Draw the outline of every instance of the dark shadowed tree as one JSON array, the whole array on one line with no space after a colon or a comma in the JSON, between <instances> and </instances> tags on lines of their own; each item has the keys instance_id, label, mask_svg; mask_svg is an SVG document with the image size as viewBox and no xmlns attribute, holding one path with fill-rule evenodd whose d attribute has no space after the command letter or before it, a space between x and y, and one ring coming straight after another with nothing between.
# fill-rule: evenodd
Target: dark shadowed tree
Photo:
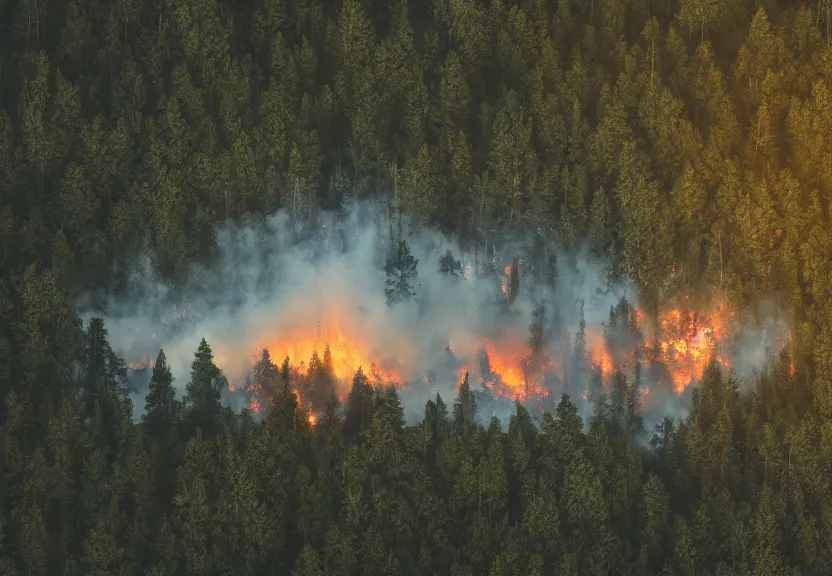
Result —
<instances>
[{"instance_id":1,"label":"dark shadowed tree","mask_svg":"<svg viewBox=\"0 0 832 576\"><path fill-rule=\"evenodd\" d=\"M476 416L477 405L476 400L469 384L469 375L467 371L459 388L458 394L453 406L453 416L454 426L458 433L466 430L474 424Z\"/></svg>"},{"instance_id":2,"label":"dark shadowed tree","mask_svg":"<svg viewBox=\"0 0 832 576\"><path fill-rule=\"evenodd\" d=\"M395 256L386 263L385 270L386 274L385 291L388 307L408 300L416 295L418 270L417 272L418 260L412 256L409 246L406 241L402 239L398 243Z\"/></svg>"},{"instance_id":3,"label":"dark shadowed tree","mask_svg":"<svg viewBox=\"0 0 832 576\"><path fill-rule=\"evenodd\" d=\"M343 431L344 438L350 442L357 441L369 423L373 407L373 390L362 368L360 366L353 378L351 388L347 397L345 408Z\"/></svg>"},{"instance_id":4,"label":"dark shadowed tree","mask_svg":"<svg viewBox=\"0 0 832 576\"><path fill-rule=\"evenodd\" d=\"M462 277L462 263L454 258L449 248L442 256L439 261L439 272L446 276L457 278Z\"/></svg>"},{"instance_id":5,"label":"dark shadowed tree","mask_svg":"<svg viewBox=\"0 0 832 576\"><path fill-rule=\"evenodd\" d=\"M203 337L195 354L195 358L191 366L191 378L186 387L186 394L184 401L186 409L188 424L191 430L195 428L200 428L207 439L215 438L219 431L221 408L220 404L221 390L228 385L220 370L213 362L213 352Z\"/></svg>"},{"instance_id":6,"label":"dark shadowed tree","mask_svg":"<svg viewBox=\"0 0 832 576\"><path fill-rule=\"evenodd\" d=\"M159 439L171 433L178 423L180 415L181 405L176 399L175 391L173 387L173 378L169 367L168 367L164 350L160 349L155 363L152 370L152 374L146 399L145 412L142 416L142 421L149 436Z\"/></svg>"}]
</instances>

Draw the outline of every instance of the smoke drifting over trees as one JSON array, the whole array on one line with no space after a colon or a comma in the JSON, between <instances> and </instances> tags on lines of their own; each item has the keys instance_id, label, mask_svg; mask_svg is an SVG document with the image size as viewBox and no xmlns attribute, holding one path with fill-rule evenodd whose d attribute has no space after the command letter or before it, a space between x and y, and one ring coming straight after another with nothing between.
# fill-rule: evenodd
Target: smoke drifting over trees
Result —
<instances>
[{"instance_id":1,"label":"smoke drifting over trees","mask_svg":"<svg viewBox=\"0 0 832 576\"><path fill-rule=\"evenodd\" d=\"M480 419L485 425L494 414L507 426L516 398L533 410L552 410L564 392L576 399L585 418L592 414L590 387L595 400L619 392L613 386L641 387L634 399L648 415L650 428L668 412L683 417L689 400L662 371L661 358L644 357L645 330L657 323L632 307L638 304L635 286L609 283L605 262L586 253L576 256L548 245L546 260L535 237L506 236L504 242L491 241L489 251L465 252L439 232L405 225L401 235L390 236L391 227L365 204L340 215L321 214L320 231L312 237L292 225L289 214L281 212L257 224L225 227L219 234L217 260L209 267L193 267L187 282L173 295L151 274L136 275L131 281L131 298L110 300L105 313L114 349L132 362L163 349L181 394L185 384L194 380L189 374L194 351L205 337L231 389L248 393L223 396L238 409L252 401L255 409L268 408L262 375L253 374L265 348L278 363L288 356L291 366L305 376L303 395L318 414L332 398L344 400L359 366L377 383L398 385L408 421L415 424L423 419L425 402L438 394L452 404L464 373L469 373L471 387L480 395ZM682 334L686 345L702 347L698 365L704 366L714 356L744 375L759 371L784 342L783 326L762 326L747 322L727 329L714 349L707 348L694 334ZM147 371L132 377L137 418L143 407ZM694 367L680 366L688 380L675 383L683 388L702 375ZM765 336L778 348L766 351L763 342L749 342L750 335ZM728 342L738 334L746 335L746 342ZM766 319L776 323L773 310ZM656 338L671 337L658 331Z\"/></svg>"},{"instance_id":2,"label":"smoke drifting over trees","mask_svg":"<svg viewBox=\"0 0 832 576\"><path fill-rule=\"evenodd\" d=\"M297 576L777 575L832 575L832 162L832 1L718 0L390 0L201 0L31 1L0 1L0 576L291 574Z\"/></svg>"}]
</instances>

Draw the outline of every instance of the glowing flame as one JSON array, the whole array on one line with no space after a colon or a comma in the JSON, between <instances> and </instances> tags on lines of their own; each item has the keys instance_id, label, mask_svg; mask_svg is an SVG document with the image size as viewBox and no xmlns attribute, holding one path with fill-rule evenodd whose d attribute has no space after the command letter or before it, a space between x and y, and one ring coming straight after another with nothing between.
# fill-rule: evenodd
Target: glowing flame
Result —
<instances>
[{"instance_id":1,"label":"glowing flame","mask_svg":"<svg viewBox=\"0 0 832 576\"><path fill-rule=\"evenodd\" d=\"M676 392L681 393L693 381L701 379L705 369L712 358L726 366L729 364L726 358L717 354L717 344L727 336L734 318L734 312L721 302L713 309L702 312L696 312L679 307L662 312L659 317L659 338L657 354L659 359L669 370Z\"/></svg>"},{"instance_id":2,"label":"glowing flame","mask_svg":"<svg viewBox=\"0 0 832 576\"><path fill-rule=\"evenodd\" d=\"M682 305L663 311L651 326L643 326L645 314L636 308L632 317L638 334L644 329L643 341L632 350L611 349L602 325L586 325L587 360L600 371L605 382L615 371L638 357L667 368L674 391L681 394L691 382L699 380L712 357L726 366L730 363L717 353L717 345L732 329L733 312L723 303L702 313L692 311L686 299L682 299ZM371 325L362 326L357 320L367 313L366 309L351 317L342 306L320 316L315 329L310 329L309 323L297 322L281 330L261 346L267 348L275 360L289 357L296 373L302 377L309 374L307 361L315 354L340 384L339 397L344 398L352 378L359 366L373 380L406 387L411 380L412 385L431 385L433 381L429 374L417 375L410 370L415 364L408 354L408 342L383 347L390 350L404 350L395 360L383 354L378 336ZM477 354L468 353L469 357L457 375L460 383L468 371L471 384L486 386L498 395L526 402L548 396L548 377L564 379L563 360L574 351L567 345L555 359L549 351L532 352L525 334L506 328L502 333L485 340ZM507 281L511 273L511 265L504 269ZM646 400L648 391L644 388L642 401Z\"/></svg>"},{"instance_id":3,"label":"glowing flame","mask_svg":"<svg viewBox=\"0 0 832 576\"><path fill-rule=\"evenodd\" d=\"M147 368L154 368L154 362L145 354L139 362L131 363L127 365L128 368L135 371L140 370Z\"/></svg>"},{"instance_id":4,"label":"glowing flame","mask_svg":"<svg viewBox=\"0 0 832 576\"><path fill-rule=\"evenodd\" d=\"M612 374L614 367L613 359L608 349L602 332L597 329L589 329L586 334L589 359L592 364L600 368L603 378L606 379Z\"/></svg>"},{"instance_id":5,"label":"glowing flame","mask_svg":"<svg viewBox=\"0 0 832 576\"><path fill-rule=\"evenodd\" d=\"M501 279L501 288L504 298L508 301L510 297L510 283L511 269L511 265L507 265L504 269L504 273Z\"/></svg>"},{"instance_id":6,"label":"glowing flame","mask_svg":"<svg viewBox=\"0 0 832 576\"><path fill-rule=\"evenodd\" d=\"M538 358L534 357L526 341L514 331L506 331L502 336L485 342L478 353L462 368L458 372L458 381L461 382L465 373L469 372L469 381L473 384L479 383L488 386L498 395L524 402L536 397L541 398L547 396L549 392L545 385L546 374L558 373L560 367L543 351ZM487 357L487 373L484 373L484 361Z\"/></svg>"},{"instance_id":7,"label":"glowing flame","mask_svg":"<svg viewBox=\"0 0 832 576\"><path fill-rule=\"evenodd\" d=\"M386 357L375 342L377 337L373 332L373 327L360 321L362 314L360 309L346 310L342 307L333 307L310 327L309 323L299 322L284 326L277 334L259 345L259 349L267 349L273 359L277 362L287 357L302 376L308 373L308 362L316 352L322 362L326 362L325 357L328 348L331 362L330 368L334 377L344 383L350 382L360 366L367 373L373 371L385 383L401 383L405 380L402 375L402 360Z\"/></svg>"},{"instance_id":8,"label":"glowing flame","mask_svg":"<svg viewBox=\"0 0 832 576\"><path fill-rule=\"evenodd\" d=\"M268 350L273 361L279 365L286 356L290 359L292 390L297 393L299 405L312 427L318 422L312 410L320 412L319 397L306 396L305 382L312 376L309 367L314 354L335 382L335 394L343 402L356 372L360 366L372 384L383 383L405 388L433 386L439 376L420 364L422 350L412 334L386 330L384 312L347 298L322 301L311 294L284 304L275 318L263 318L259 333L265 335L250 352ZM731 354L719 345L735 330L733 311L723 303L696 310L684 296L676 306L663 310L656 319L635 308L627 319L627 326L608 329L605 325L586 323L586 360L599 371L605 383L617 370L632 366L636 359L661 371L657 385L662 387L662 377L679 394L692 382L700 380L712 357L725 366L730 366ZM460 348L452 355L463 364L458 373L459 382L468 371L471 386L483 386L497 395L525 402L544 399L562 383L579 387L568 392L590 398L592 394L584 381L572 383L563 369L570 365L575 351L572 337L550 342L541 350L531 350L527 328L516 324L486 335L461 332ZM222 369L244 356L231 343L214 342L215 363ZM250 394L249 402L252 413L260 413L274 401L268 397L274 390L259 390L250 382L241 390ZM502 269L502 288L507 300L516 294L519 259ZM153 366L153 362L145 355L141 361L128 365L135 370ZM617 330L630 331L631 338L618 338ZM647 401L649 390L642 388L642 403ZM231 392L242 387L238 378L236 385L230 384Z\"/></svg>"}]
</instances>

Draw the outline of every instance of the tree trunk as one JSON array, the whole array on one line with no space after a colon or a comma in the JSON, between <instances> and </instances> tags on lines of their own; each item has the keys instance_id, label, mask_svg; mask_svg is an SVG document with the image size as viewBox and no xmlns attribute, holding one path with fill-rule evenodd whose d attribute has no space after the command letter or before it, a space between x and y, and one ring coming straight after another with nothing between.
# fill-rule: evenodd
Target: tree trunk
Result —
<instances>
[{"instance_id":1,"label":"tree trunk","mask_svg":"<svg viewBox=\"0 0 832 576\"><path fill-rule=\"evenodd\" d=\"M35 9L36 31L36 48L39 52L40 48L40 40L39 17L39 8L36 4Z\"/></svg>"}]
</instances>

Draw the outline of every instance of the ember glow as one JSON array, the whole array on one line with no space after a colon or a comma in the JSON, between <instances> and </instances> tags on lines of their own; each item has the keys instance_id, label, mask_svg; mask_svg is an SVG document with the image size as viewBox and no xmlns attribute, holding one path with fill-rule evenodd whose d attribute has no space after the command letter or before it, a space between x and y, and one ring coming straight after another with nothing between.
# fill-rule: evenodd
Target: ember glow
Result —
<instances>
[{"instance_id":1,"label":"ember glow","mask_svg":"<svg viewBox=\"0 0 832 576\"><path fill-rule=\"evenodd\" d=\"M587 326L587 345L590 362L600 369L605 380L624 363L637 356L648 363L659 364L667 370L675 392L680 394L689 386L701 379L708 364L713 360L728 368L732 367L730 356L721 352L722 345L732 337L736 328L734 311L722 301L712 307L696 310L684 296L680 304L662 311L654 322L649 321L640 309L635 310L636 326L643 334L643 340L636 350L631 351L626 357L615 358L607 343L601 326Z\"/></svg>"},{"instance_id":2,"label":"ember glow","mask_svg":"<svg viewBox=\"0 0 832 576\"><path fill-rule=\"evenodd\" d=\"M127 364L128 369L137 371L147 368L153 369L154 365L154 361L146 354L137 362Z\"/></svg>"},{"instance_id":3,"label":"ember glow","mask_svg":"<svg viewBox=\"0 0 832 576\"><path fill-rule=\"evenodd\" d=\"M410 341L406 336L381 333L375 328L364 305L345 301L330 300L325 302L300 302L289 304L274 322L274 334L261 338L254 350L261 351L266 348L277 363L288 356L294 369L301 375L307 375L309 362L316 353L321 360L329 350L333 376L345 386L351 381L358 368L362 367L367 374L373 371L382 382L404 382L403 368L412 366L415 358L412 352L408 353Z\"/></svg>"},{"instance_id":4,"label":"ember glow","mask_svg":"<svg viewBox=\"0 0 832 576\"><path fill-rule=\"evenodd\" d=\"M669 369L675 390L681 393L687 386L701 378L707 365L713 359L730 368L730 360L719 352L719 343L732 334L735 314L726 304L721 303L711 309L703 311L693 311L684 307L668 309L659 316L659 337L658 352L660 361Z\"/></svg>"},{"instance_id":5,"label":"ember glow","mask_svg":"<svg viewBox=\"0 0 832 576\"><path fill-rule=\"evenodd\" d=\"M507 302L510 298L510 289L511 269L511 265L506 265L503 271L503 276L501 279L501 289L504 297Z\"/></svg>"},{"instance_id":6,"label":"ember glow","mask_svg":"<svg viewBox=\"0 0 832 576\"><path fill-rule=\"evenodd\" d=\"M606 382L616 370L623 369L637 357L643 362L662 365L667 371L673 390L680 395L688 385L700 380L711 358L730 368L728 357L718 354L720 342L733 331L734 313L726 304L719 304L705 311L693 311L684 299L681 306L665 310L652 324L638 308L634 315L639 331L645 333L635 350L611 350L605 335L605 326L599 323L586 325L587 361L599 371ZM360 366L375 381L402 386L427 386L432 381L422 373L415 375L414 356L396 352L394 345L374 339L370 326L361 326L362 307L353 307L357 316L348 319L344 309L320 321L312 331L299 322L264 344L274 358L289 357L299 374L306 375L308 359L316 352L320 358L327 346L330 352L334 376L339 381L340 397L344 397L353 376ZM496 336L482 338L475 351L450 348L464 363L455 371L458 384L468 372L470 385L488 387L494 394L526 403L543 399L551 394L547 382L564 382L565 355L574 353L574 349L554 350L549 346L535 356L529 346L528 337L515 329L507 328ZM401 341L405 348L413 343ZM646 396L649 391L646 387L642 393Z\"/></svg>"},{"instance_id":7,"label":"ember glow","mask_svg":"<svg viewBox=\"0 0 832 576\"><path fill-rule=\"evenodd\" d=\"M303 388L310 375L310 361L315 357L326 366L334 381L336 397L343 403L356 371L361 367L372 385L393 385L405 389L432 387L436 382L436 374L419 364L419 342L406 333L378 332L370 316L372 311L362 304L332 300L323 305L301 302L285 308L272 322L262 321L274 328L273 335L260 338L254 350L268 350L273 361L279 365L283 358L289 357L294 389L310 426L315 427L321 406L311 404ZM587 322L585 327L586 359L589 366L599 371L605 384L619 370L629 370L637 358L644 366L653 365L662 367L665 381L642 383L642 401L646 401L651 387L660 386L679 395L700 379L712 358L730 369L732 356L720 346L731 337L737 328L733 310L723 302L697 311L684 297L677 306L668 308L652 319L636 307L630 316L632 325L627 326L639 338L631 349L609 342L610 327L605 323ZM557 346L551 342L534 353L530 347L529 332L515 326L506 327L472 339L470 334L459 343L449 342L446 351L459 361L454 371L457 387L468 373L471 387L489 389L495 396L516 400L527 405L542 401L560 388L571 383L565 369L575 354L574 340L561 341ZM250 382L246 385L230 383L229 389L248 391L251 412L258 414L271 401ZM232 348L216 346L215 360L221 368L236 354ZM574 392L588 402L590 388L582 381ZM141 361L130 365L134 370L153 365L146 355ZM255 360L257 353L248 356Z\"/></svg>"},{"instance_id":8,"label":"ember glow","mask_svg":"<svg viewBox=\"0 0 832 576\"><path fill-rule=\"evenodd\" d=\"M543 358L535 359L526 341L513 331L506 331L502 337L487 340L457 373L457 382L462 383L465 373L469 374L469 384L486 386L499 396L518 400L523 403L548 396L549 391L545 386L545 376L556 372L556 366L548 354L544 354Z\"/></svg>"},{"instance_id":9,"label":"ember glow","mask_svg":"<svg viewBox=\"0 0 832 576\"><path fill-rule=\"evenodd\" d=\"M596 399L596 375L608 385L620 370L628 380L639 365L642 390L650 389L650 402L661 406L666 395L680 393L701 378L711 358L745 373L763 367L771 340L761 345L754 332L740 329L733 310L724 304L695 303L682 295L656 314L625 304L637 300L637 288L624 281L611 287L604 264L584 258L558 258L557 273L551 278L522 239L513 246L493 246L488 261L475 251L463 251L455 242L429 231L404 232L417 263L412 297L389 307L385 290L390 245L385 222L368 226L357 216L328 220L320 238L297 238L289 216L280 212L265 224L232 229L218 236L220 255L216 268L194 276L193 285L166 299L154 280L140 279L149 285L139 297L141 314L120 302L111 308L129 310L107 320L118 352L132 360L163 347L180 393L189 380L194 351L203 336L214 351L214 361L230 382L228 402L264 414L279 391L251 389L253 369L265 348L276 366L289 357L291 388L304 403L304 414L320 417L329 398L345 399L357 370L361 367L371 386L392 384L399 388L411 422L420 417L427 399L439 393L450 403L466 371L471 385L502 407L502 398L548 409L563 393L592 402ZM446 252L460 262L462 275L443 274L439 261ZM576 341L583 342L585 357L577 358ZM131 366L153 366L148 357ZM161 317L187 321L159 322ZM577 338L583 317L583 340Z\"/></svg>"},{"instance_id":10,"label":"ember glow","mask_svg":"<svg viewBox=\"0 0 832 576\"><path fill-rule=\"evenodd\" d=\"M600 326L587 327L587 345L590 362L601 370L603 378L608 378L612 373L614 369L614 362L612 357L609 352Z\"/></svg>"}]
</instances>

